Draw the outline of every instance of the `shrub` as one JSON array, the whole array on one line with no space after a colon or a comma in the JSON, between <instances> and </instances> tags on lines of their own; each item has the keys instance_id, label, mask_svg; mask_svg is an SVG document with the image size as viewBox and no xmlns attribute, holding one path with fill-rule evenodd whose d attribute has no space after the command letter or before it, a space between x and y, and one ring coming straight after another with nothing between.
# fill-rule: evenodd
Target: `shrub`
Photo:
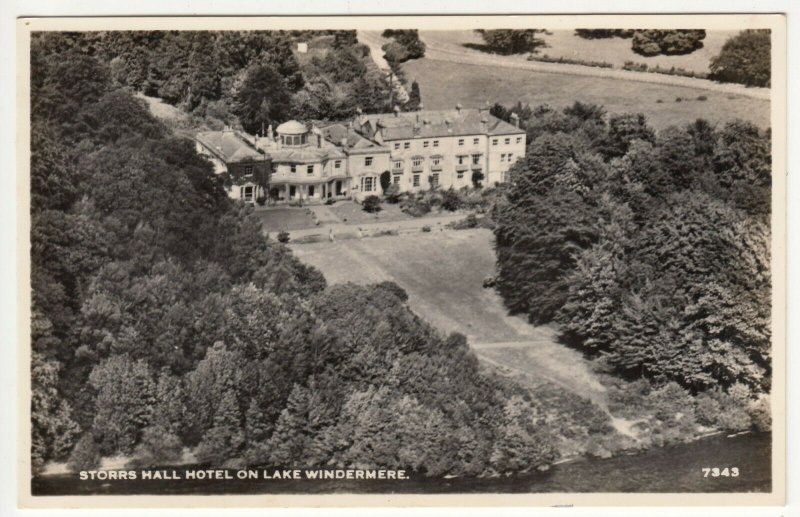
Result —
<instances>
[{"instance_id":1,"label":"shrub","mask_svg":"<svg viewBox=\"0 0 800 517\"><path fill-rule=\"evenodd\" d=\"M442 198L441 205L443 209L450 211L455 211L461 208L462 202L461 197L457 191L451 187L451 188L447 190L442 193Z\"/></svg>"},{"instance_id":2,"label":"shrub","mask_svg":"<svg viewBox=\"0 0 800 517\"><path fill-rule=\"evenodd\" d=\"M182 458L182 444L179 438L162 427L158 426L151 426L144 429L140 443L135 447L133 459L127 464L131 468L144 468L169 465L173 464Z\"/></svg>"},{"instance_id":3,"label":"shrub","mask_svg":"<svg viewBox=\"0 0 800 517\"><path fill-rule=\"evenodd\" d=\"M277 240L282 243L288 243L290 240L290 234L286 231L280 231L277 236Z\"/></svg>"},{"instance_id":4,"label":"shrub","mask_svg":"<svg viewBox=\"0 0 800 517\"><path fill-rule=\"evenodd\" d=\"M597 61L566 58L562 56L558 57L551 57L546 54L542 56L539 56L532 54L526 59L530 61L536 61L550 63L571 64L602 68L613 68L613 64L603 61Z\"/></svg>"},{"instance_id":5,"label":"shrub","mask_svg":"<svg viewBox=\"0 0 800 517\"><path fill-rule=\"evenodd\" d=\"M423 232L431 232L431 227L427 225L426 225L421 228L422 233Z\"/></svg>"},{"instance_id":6,"label":"shrub","mask_svg":"<svg viewBox=\"0 0 800 517\"><path fill-rule=\"evenodd\" d=\"M267 200L266 196L261 195L256 198L256 203L260 206L264 206Z\"/></svg>"},{"instance_id":7,"label":"shrub","mask_svg":"<svg viewBox=\"0 0 800 517\"><path fill-rule=\"evenodd\" d=\"M710 78L717 81L738 83L750 86L769 87L771 82L771 35L769 30L745 30L726 41L718 55L712 59L710 66Z\"/></svg>"},{"instance_id":8,"label":"shrub","mask_svg":"<svg viewBox=\"0 0 800 517\"><path fill-rule=\"evenodd\" d=\"M680 97L676 97L675 102L682 102L682 98Z\"/></svg>"},{"instance_id":9,"label":"shrub","mask_svg":"<svg viewBox=\"0 0 800 517\"><path fill-rule=\"evenodd\" d=\"M384 190L384 196L387 202L391 204L395 204L399 202L401 197L401 192L399 186L395 184L391 184L388 188Z\"/></svg>"},{"instance_id":10,"label":"shrub","mask_svg":"<svg viewBox=\"0 0 800 517\"><path fill-rule=\"evenodd\" d=\"M480 33L485 42L488 49L499 54L516 54L528 52L537 52L539 48L546 47L545 41L536 35L545 32L543 29L526 29L522 30L510 29L500 29L496 30L475 30Z\"/></svg>"},{"instance_id":11,"label":"shrub","mask_svg":"<svg viewBox=\"0 0 800 517\"><path fill-rule=\"evenodd\" d=\"M99 467L101 458L100 452L100 448L91 433L85 433L77 443L69 457L67 464L70 471L75 472L83 470L90 470Z\"/></svg>"},{"instance_id":12,"label":"shrub","mask_svg":"<svg viewBox=\"0 0 800 517\"><path fill-rule=\"evenodd\" d=\"M706 426L728 431L741 431L750 429L752 422L747 410L747 403L737 399L737 397L716 388L715 389L702 393L696 397L696 407L695 412L698 422Z\"/></svg>"},{"instance_id":13,"label":"shrub","mask_svg":"<svg viewBox=\"0 0 800 517\"><path fill-rule=\"evenodd\" d=\"M325 202L325 205L332 205L336 203L336 200L332 198L328 198Z\"/></svg>"},{"instance_id":14,"label":"shrub","mask_svg":"<svg viewBox=\"0 0 800 517\"><path fill-rule=\"evenodd\" d=\"M378 213L381 209L381 201L379 197L375 195L368 195L362 203L363 210L369 213Z\"/></svg>"},{"instance_id":15,"label":"shrub","mask_svg":"<svg viewBox=\"0 0 800 517\"><path fill-rule=\"evenodd\" d=\"M764 395L751 402L748 406L747 410L754 428L759 431L765 432L771 430L771 411L769 397Z\"/></svg>"},{"instance_id":16,"label":"shrub","mask_svg":"<svg viewBox=\"0 0 800 517\"><path fill-rule=\"evenodd\" d=\"M431 211L431 204L429 200L423 196L425 195L421 193L417 196L412 194L400 202L401 211L413 217L420 217L427 214Z\"/></svg>"},{"instance_id":17,"label":"shrub","mask_svg":"<svg viewBox=\"0 0 800 517\"><path fill-rule=\"evenodd\" d=\"M706 101L708 99L707 96L703 95L701 95L697 97L698 102L699 101Z\"/></svg>"},{"instance_id":18,"label":"shrub","mask_svg":"<svg viewBox=\"0 0 800 517\"><path fill-rule=\"evenodd\" d=\"M665 55L679 55L691 53L698 49L703 47L703 40L706 35L705 30L638 30L633 36L631 49L638 54L646 56Z\"/></svg>"},{"instance_id":19,"label":"shrub","mask_svg":"<svg viewBox=\"0 0 800 517\"><path fill-rule=\"evenodd\" d=\"M657 98L656 103L663 103L663 100L662 99L658 99Z\"/></svg>"}]
</instances>

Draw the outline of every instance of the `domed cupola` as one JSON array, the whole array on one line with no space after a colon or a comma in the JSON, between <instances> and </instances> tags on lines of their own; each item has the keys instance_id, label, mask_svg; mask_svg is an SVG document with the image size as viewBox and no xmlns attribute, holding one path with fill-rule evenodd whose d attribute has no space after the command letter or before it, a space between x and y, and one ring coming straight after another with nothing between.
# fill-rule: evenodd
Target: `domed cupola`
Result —
<instances>
[{"instance_id":1,"label":"domed cupola","mask_svg":"<svg viewBox=\"0 0 800 517\"><path fill-rule=\"evenodd\" d=\"M303 124L295 120L291 120L279 125L276 129L279 140L283 146L292 147L298 147L308 145L308 137L309 129Z\"/></svg>"}]
</instances>

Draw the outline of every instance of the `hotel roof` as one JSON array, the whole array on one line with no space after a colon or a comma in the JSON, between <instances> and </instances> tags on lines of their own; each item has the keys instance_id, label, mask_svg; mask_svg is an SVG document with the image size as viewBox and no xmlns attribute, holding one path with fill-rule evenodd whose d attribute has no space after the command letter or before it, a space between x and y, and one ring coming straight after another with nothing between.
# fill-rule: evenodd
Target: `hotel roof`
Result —
<instances>
[{"instance_id":1,"label":"hotel roof","mask_svg":"<svg viewBox=\"0 0 800 517\"><path fill-rule=\"evenodd\" d=\"M360 152L358 151L368 152L386 150L381 145L363 136L347 125L340 123L332 123L326 126L320 126L319 128L323 137L328 141L335 145L341 146L343 141L346 141L346 149L350 152Z\"/></svg>"},{"instance_id":2,"label":"hotel roof","mask_svg":"<svg viewBox=\"0 0 800 517\"><path fill-rule=\"evenodd\" d=\"M229 163L258 160L262 159L265 157L255 149L240 135L236 132L231 130L225 130L223 131L211 131L196 133L195 139L224 162Z\"/></svg>"},{"instance_id":3,"label":"hotel roof","mask_svg":"<svg viewBox=\"0 0 800 517\"><path fill-rule=\"evenodd\" d=\"M434 111L404 112L368 115L363 116L360 121L362 130L380 131L384 140L391 140L484 134L489 136L519 134L524 134L525 131L492 115L485 109L454 109ZM370 124L365 128L366 123Z\"/></svg>"}]
</instances>

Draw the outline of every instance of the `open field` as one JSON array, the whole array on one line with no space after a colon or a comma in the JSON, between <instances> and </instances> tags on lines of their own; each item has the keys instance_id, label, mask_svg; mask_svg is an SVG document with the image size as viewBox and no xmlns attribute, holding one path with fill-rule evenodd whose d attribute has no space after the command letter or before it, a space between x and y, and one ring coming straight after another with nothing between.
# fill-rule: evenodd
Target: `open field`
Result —
<instances>
[{"instance_id":1,"label":"open field","mask_svg":"<svg viewBox=\"0 0 800 517\"><path fill-rule=\"evenodd\" d=\"M657 56L647 57L636 54L631 49L631 39L614 38L589 40L576 36L573 30L555 30L548 34L538 35L549 45L539 51L539 55L544 55L591 61L602 61L610 63L616 68L620 68L627 60L665 68L675 67L697 72L707 73L711 59L717 55L728 38L736 35L739 31L707 31L703 47L690 54L673 56ZM447 31L420 31L420 37L430 46L442 49L475 51L463 45L479 45L484 42L480 35L470 30L449 30ZM527 54L521 54L516 56L502 57L523 60L527 59Z\"/></svg>"},{"instance_id":2,"label":"open field","mask_svg":"<svg viewBox=\"0 0 800 517\"><path fill-rule=\"evenodd\" d=\"M472 347L487 363L501 368L507 375L529 377L533 385L548 382L568 390L605 408L605 390L595 377L587 362L578 352L556 343L554 330L547 327L534 327L522 318L508 315L500 297L493 290L481 287L484 278L494 273L493 233L486 229L468 230L405 234L405 235L297 245L292 245L293 252L301 260L320 269L330 284L351 282L363 285L388 280L394 281L407 290L411 309L443 332L459 332L467 336Z\"/></svg>"},{"instance_id":3,"label":"open field","mask_svg":"<svg viewBox=\"0 0 800 517\"><path fill-rule=\"evenodd\" d=\"M563 74L496 66L468 64L424 58L403 64L409 81L416 79L420 85L422 100L426 109L450 109L459 101L466 107L479 107L487 101L510 105L519 101L534 105L547 104L559 108L571 105L575 100L603 105L609 113L644 112L653 128L662 129L671 125L683 125L700 118L719 124L738 118L751 121L762 128L770 125L769 101L696 88L609 78ZM706 101L696 100L701 95L707 97Z\"/></svg>"}]
</instances>

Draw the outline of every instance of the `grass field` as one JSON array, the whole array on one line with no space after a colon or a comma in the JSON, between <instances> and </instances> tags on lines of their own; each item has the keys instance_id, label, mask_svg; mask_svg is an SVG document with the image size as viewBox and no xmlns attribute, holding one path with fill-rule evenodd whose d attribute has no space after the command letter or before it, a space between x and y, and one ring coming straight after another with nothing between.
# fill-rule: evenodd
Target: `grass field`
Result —
<instances>
[{"instance_id":1,"label":"grass field","mask_svg":"<svg viewBox=\"0 0 800 517\"><path fill-rule=\"evenodd\" d=\"M364 211L362 205L351 201L341 201L327 207L343 222L347 224L375 223L380 222L391 222L412 219L410 216L401 211L398 204L391 204L384 202L381 205L381 210L376 213L371 213Z\"/></svg>"},{"instance_id":2,"label":"grass field","mask_svg":"<svg viewBox=\"0 0 800 517\"><path fill-rule=\"evenodd\" d=\"M264 230L270 232L288 231L314 227L315 225L310 212L305 208L283 207L277 208L262 209L254 211L254 215L260 219Z\"/></svg>"},{"instance_id":3,"label":"grass field","mask_svg":"<svg viewBox=\"0 0 800 517\"><path fill-rule=\"evenodd\" d=\"M483 355L490 363L520 375L531 375L540 380L545 379L600 403L604 391L579 353L556 343L554 329L532 326L522 318L508 315L502 301L494 290L482 287L483 280L495 272L495 255L492 247L493 237L488 229L469 230L406 234L402 235L297 245L292 245L293 252L303 261L319 268L330 284L349 282L367 284L388 280L395 281L408 292L410 306L414 312L444 332L459 332L466 335L478 354Z\"/></svg>"},{"instance_id":4,"label":"grass field","mask_svg":"<svg viewBox=\"0 0 800 517\"><path fill-rule=\"evenodd\" d=\"M647 57L636 54L631 49L631 39L614 38L589 40L576 36L573 30L557 30L540 36L549 46L540 50L539 54L565 58L607 62L620 69L627 60L665 68L675 67L697 72L707 72L711 59L717 55L728 38L737 34L739 31L707 31L703 47L690 54L675 56L657 56ZM466 49L465 44L479 45L483 43L481 36L473 31L465 30L451 30L447 31L421 31L420 35L427 44L439 47ZM516 56L522 60L526 59L527 54Z\"/></svg>"},{"instance_id":5,"label":"grass field","mask_svg":"<svg viewBox=\"0 0 800 517\"><path fill-rule=\"evenodd\" d=\"M742 97L737 95L678 86L620 80L621 79L570 75L482 65L472 65L424 59L405 62L404 69L409 80L418 80L425 109L450 109L459 101L466 107L479 107L487 101L510 105L519 101L534 105L546 104L560 108L578 101L603 105L609 113L644 112L653 128L662 129L671 125L683 125L700 118L719 124L737 118L748 120L762 127L770 125L769 101ZM696 100L701 95L707 97L706 101Z\"/></svg>"}]
</instances>

